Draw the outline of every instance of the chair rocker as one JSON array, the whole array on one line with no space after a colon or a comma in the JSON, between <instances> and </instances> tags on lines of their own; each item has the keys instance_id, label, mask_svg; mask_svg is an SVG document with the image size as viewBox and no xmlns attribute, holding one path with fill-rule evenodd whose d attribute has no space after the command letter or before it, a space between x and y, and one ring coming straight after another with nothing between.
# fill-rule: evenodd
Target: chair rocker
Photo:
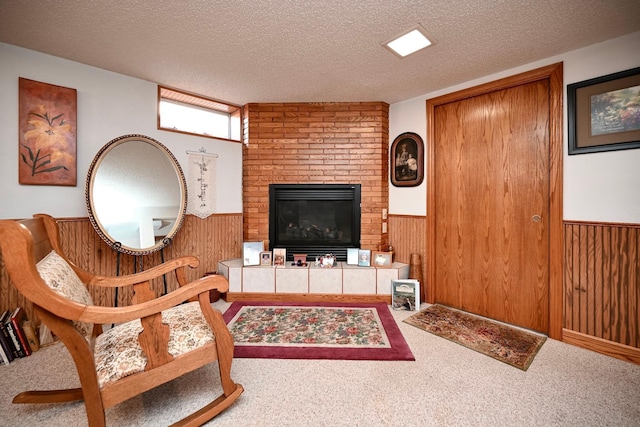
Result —
<instances>
[{"instance_id":1,"label":"chair rocker","mask_svg":"<svg viewBox=\"0 0 640 427\"><path fill-rule=\"evenodd\" d=\"M181 426L198 426L210 420L231 405L243 393L243 387L232 380L230 374L234 348L233 339L219 311L212 308L208 291L226 292L229 284L223 276L213 275L186 284L185 266L196 268L200 262L194 257L180 257L136 274L114 277L99 276L80 269L66 258L60 245L58 224L50 215L38 214L33 218L21 221L0 220L0 245L4 262L12 283L33 305L34 313L64 344L74 360L82 388L64 390L28 391L14 396L13 403L54 403L84 400L89 426L106 426L105 409L115 405L217 360L221 381L222 394L204 407L175 424ZM133 286L132 305L121 307L101 307L93 304L87 285L107 288ZM150 280L175 271L180 288L157 298L149 285ZM102 324L116 325L103 333Z\"/></svg>"}]
</instances>

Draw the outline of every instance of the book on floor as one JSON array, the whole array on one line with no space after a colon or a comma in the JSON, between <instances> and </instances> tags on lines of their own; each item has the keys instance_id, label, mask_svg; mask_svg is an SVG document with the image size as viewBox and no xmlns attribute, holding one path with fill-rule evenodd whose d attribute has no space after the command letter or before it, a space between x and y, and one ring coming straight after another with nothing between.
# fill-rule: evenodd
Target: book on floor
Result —
<instances>
[{"instance_id":1,"label":"book on floor","mask_svg":"<svg viewBox=\"0 0 640 427\"><path fill-rule=\"evenodd\" d=\"M13 328L23 350L25 357L31 355L32 351L26 336L22 327L22 323L25 318L24 309L21 307L17 307L12 314L10 320Z\"/></svg>"},{"instance_id":2,"label":"book on floor","mask_svg":"<svg viewBox=\"0 0 640 427\"><path fill-rule=\"evenodd\" d=\"M7 310L0 315L0 341L6 349L7 354L11 354L11 358L12 360L18 357L17 350L14 345L5 323L11 312Z\"/></svg>"},{"instance_id":3,"label":"book on floor","mask_svg":"<svg viewBox=\"0 0 640 427\"><path fill-rule=\"evenodd\" d=\"M420 281L413 279L397 279L391 281L392 293L392 308L395 310L404 310L415 311L419 310L420 304Z\"/></svg>"}]
</instances>

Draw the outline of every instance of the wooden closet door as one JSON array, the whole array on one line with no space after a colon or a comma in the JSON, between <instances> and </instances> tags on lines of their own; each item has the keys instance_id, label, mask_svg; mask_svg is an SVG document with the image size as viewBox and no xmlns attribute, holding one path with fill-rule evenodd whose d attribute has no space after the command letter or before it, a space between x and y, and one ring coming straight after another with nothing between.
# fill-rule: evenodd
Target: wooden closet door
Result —
<instances>
[{"instance_id":1,"label":"wooden closet door","mask_svg":"<svg viewBox=\"0 0 640 427\"><path fill-rule=\"evenodd\" d=\"M546 79L436 106L434 127L435 181L435 254L436 302L495 319L546 333L549 326L549 84Z\"/></svg>"}]
</instances>

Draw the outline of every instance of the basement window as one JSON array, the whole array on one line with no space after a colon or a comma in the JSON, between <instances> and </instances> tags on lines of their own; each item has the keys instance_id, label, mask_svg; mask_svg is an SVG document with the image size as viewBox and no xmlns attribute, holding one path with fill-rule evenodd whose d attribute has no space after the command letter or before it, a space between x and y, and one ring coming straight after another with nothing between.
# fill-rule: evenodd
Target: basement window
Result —
<instances>
[{"instance_id":1,"label":"basement window","mask_svg":"<svg viewBox=\"0 0 640 427\"><path fill-rule=\"evenodd\" d=\"M241 142L242 111L241 107L224 102L195 95L158 85L158 129L188 134Z\"/></svg>"}]
</instances>

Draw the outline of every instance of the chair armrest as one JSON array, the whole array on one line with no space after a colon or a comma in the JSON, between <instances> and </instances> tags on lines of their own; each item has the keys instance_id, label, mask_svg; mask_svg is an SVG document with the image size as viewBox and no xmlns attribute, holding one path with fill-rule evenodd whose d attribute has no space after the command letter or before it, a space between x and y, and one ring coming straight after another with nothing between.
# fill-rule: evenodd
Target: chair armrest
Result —
<instances>
[{"instance_id":1,"label":"chair armrest","mask_svg":"<svg viewBox=\"0 0 640 427\"><path fill-rule=\"evenodd\" d=\"M71 319L83 322L102 324L120 323L152 315L168 309L203 293L207 293L211 290L215 289L225 293L228 289L228 282L224 276L216 275L204 277L189 283L167 294L147 302L121 307L84 306L82 314L77 318ZM62 316L68 318L68 316Z\"/></svg>"},{"instance_id":2,"label":"chair armrest","mask_svg":"<svg viewBox=\"0 0 640 427\"><path fill-rule=\"evenodd\" d=\"M198 258L191 256L184 256L163 263L141 272L127 275L117 276L95 276L90 280L88 284L96 286L109 287L120 287L132 285L145 282L184 267L196 268L199 264Z\"/></svg>"}]
</instances>

